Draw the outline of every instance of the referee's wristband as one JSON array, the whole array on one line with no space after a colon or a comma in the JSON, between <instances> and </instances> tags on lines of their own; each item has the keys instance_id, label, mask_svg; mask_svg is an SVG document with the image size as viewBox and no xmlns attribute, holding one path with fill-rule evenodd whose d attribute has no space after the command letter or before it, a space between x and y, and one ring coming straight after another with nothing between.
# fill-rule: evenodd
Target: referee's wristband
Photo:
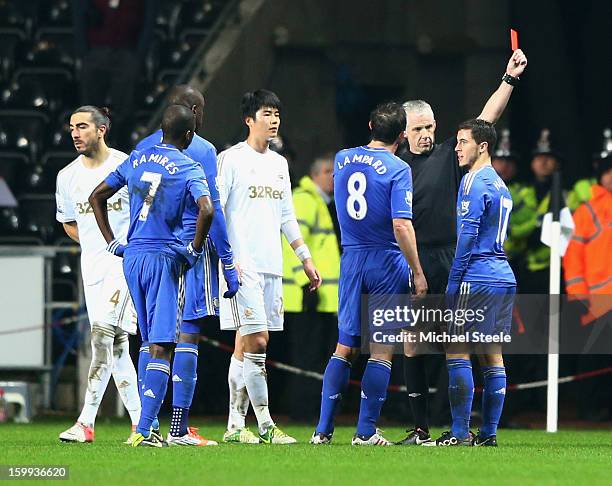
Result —
<instances>
[{"instance_id":1,"label":"referee's wristband","mask_svg":"<svg viewBox=\"0 0 612 486\"><path fill-rule=\"evenodd\" d=\"M306 244L302 244L294 250L296 255L300 260L302 262L303 262L307 259L312 257L308 247Z\"/></svg>"},{"instance_id":2,"label":"referee's wristband","mask_svg":"<svg viewBox=\"0 0 612 486\"><path fill-rule=\"evenodd\" d=\"M512 76L507 73L506 73L501 77L502 81L514 87L518 86L520 83L520 78Z\"/></svg>"}]
</instances>

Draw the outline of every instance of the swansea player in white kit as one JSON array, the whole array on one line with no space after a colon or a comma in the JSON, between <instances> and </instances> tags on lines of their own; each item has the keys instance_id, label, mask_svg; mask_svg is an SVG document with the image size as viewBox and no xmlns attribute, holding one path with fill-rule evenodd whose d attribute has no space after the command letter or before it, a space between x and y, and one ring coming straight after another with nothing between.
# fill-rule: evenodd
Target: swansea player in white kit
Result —
<instances>
[{"instance_id":1,"label":"swansea player in white kit","mask_svg":"<svg viewBox=\"0 0 612 486\"><path fill-rule=\"evenodd\" d=\"M108 147L105 142L105 136L111 126L107 110L92 106L81 106L70 117L70 129L75 148L79 154L77 158L58 173L56 195L57 212L55 217L63 226L69 237L81 245L81 267L87 310L91 328L92 360L88 375L88 383L83 408L77 422L70 428L60 434L59 439L68 442L92 442L94 438L94 427L96 415L104 393L112 374L122 400L130 416L133 430L139 420L141 409L135 369L130 357L128 335L136 333L135 315L123 272L122 259L106 251L106 243L98 227L88 198L94 188L128 156L124 153ZM127 189L123 189L108 201L109 219L117 238L125 240L129 224L129 205Z\"/></svg>"},{"instance_id":2,"label":"swansea player in white kit","mask_svg":"<svg viewBox=\"0 0 612 486\"><path fill-rule=\"evenodd\" d=\"M245 93L242 102L242 117L250 132L247 139L221 153L218 158L219 189L227 223L228 238L234 252L234 258L241 269L241 286L234 298L220 300L221 330L237 330L236 347L231 360L228 379L230 387L230 413L227 431L223 437L226 442L253 442L288 444L297 442L278 428L270 416L265 364L269 332L283 330L282 273L281 231L291 245L301 262L310 281L310 289L314 290L321 285L321 279L303 239L294 213L287 159L269 149L269 140L277 135L280 122L281 102L275 94L266 90ZM258 437L245 428L245 419L250 398L259 426ZM225 290L225 280L220 279L221 293Z\"/></svg>"}]
</instances>

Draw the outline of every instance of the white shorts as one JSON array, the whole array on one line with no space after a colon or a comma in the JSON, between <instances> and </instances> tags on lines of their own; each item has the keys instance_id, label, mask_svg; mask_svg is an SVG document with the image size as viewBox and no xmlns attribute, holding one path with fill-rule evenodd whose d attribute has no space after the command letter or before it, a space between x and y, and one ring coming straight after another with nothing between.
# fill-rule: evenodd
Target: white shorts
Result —
<instances>
[{"instance_id":1,"label":"white shorts","mask_svg":"<svg viewBox=\"0 0 612 486\"><path fill-rule=\"evenodd\" d=\"M136 334L137 328L137 322L136 315L123 272L120 266L121 272L112 271L108 273L104 279L92 285L84 285L85 300L89 319L91 325L96 322L102 323L120 328L130 334Z\"/></svg>"},{"instance_id":2,"label":"white shorts","mask_svg":"<svg viewBox=\"0 0 612 486\"><path fill-rule=\"evenodd\" d=\"M236 295L231 299L222 298L223 294L227 289L227 285L220 270L219 294L220 308L220 324L221 330L238 330L242 336L264 331L282 331L284 311L283 304L282 277L270 274L247 271L242 271L242 283Z\"/></svg>"}]
</instances>

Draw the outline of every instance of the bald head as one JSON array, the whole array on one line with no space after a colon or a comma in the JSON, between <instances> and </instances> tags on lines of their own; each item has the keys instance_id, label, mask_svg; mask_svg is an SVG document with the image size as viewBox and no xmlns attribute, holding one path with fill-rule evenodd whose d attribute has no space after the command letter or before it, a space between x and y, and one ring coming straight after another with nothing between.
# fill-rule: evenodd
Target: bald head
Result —
<instances>
[{"instance_id":1,"label":"bald head","mask_svg":"<svg viewBox=\"0 0 612 486\"><path fill-rule=\"evenodd\" d=\"M163 143L168 143L174 145L181 150L188 147L193 137L195 129L195 125L194 114L192 110L182 105L170 105L165 110L163 114L161 126L163 134Z\"/></svg>"},{"instance_id":2,"label":"bald head","mask_svg":"<svg viewBox=\"0 0 612 486\"><path fill-rule=\"evenodd\" d=\"M200 129L203 121L203 113L205 102L204 98L201 92L194 88L188 85L177 85L170 90L167 101L167 105L182 105L194 111L196 115L196 131Z\"/></svg>"}]
</instances>

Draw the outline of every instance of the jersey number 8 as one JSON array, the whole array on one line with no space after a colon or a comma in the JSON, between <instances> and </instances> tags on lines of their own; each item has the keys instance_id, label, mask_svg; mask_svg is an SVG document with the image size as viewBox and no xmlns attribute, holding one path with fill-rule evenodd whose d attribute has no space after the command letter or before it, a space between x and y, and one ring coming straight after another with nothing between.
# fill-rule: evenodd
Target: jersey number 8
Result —
<instances>
[{"instance_id":1,"label":"jersey number 8","mask_svg":"<svg viewBox=\"0 0 612 486\"><path fill-rule=\"evenodd\" d=\"M349 216L356 220L363 220L366 216L368 208L366 200L364 196L367 184L367 180L363 172L354 172L349 178L347 184L347 188L349 195L346 202L346 208Z\"/></svg>"}]
</instances>

